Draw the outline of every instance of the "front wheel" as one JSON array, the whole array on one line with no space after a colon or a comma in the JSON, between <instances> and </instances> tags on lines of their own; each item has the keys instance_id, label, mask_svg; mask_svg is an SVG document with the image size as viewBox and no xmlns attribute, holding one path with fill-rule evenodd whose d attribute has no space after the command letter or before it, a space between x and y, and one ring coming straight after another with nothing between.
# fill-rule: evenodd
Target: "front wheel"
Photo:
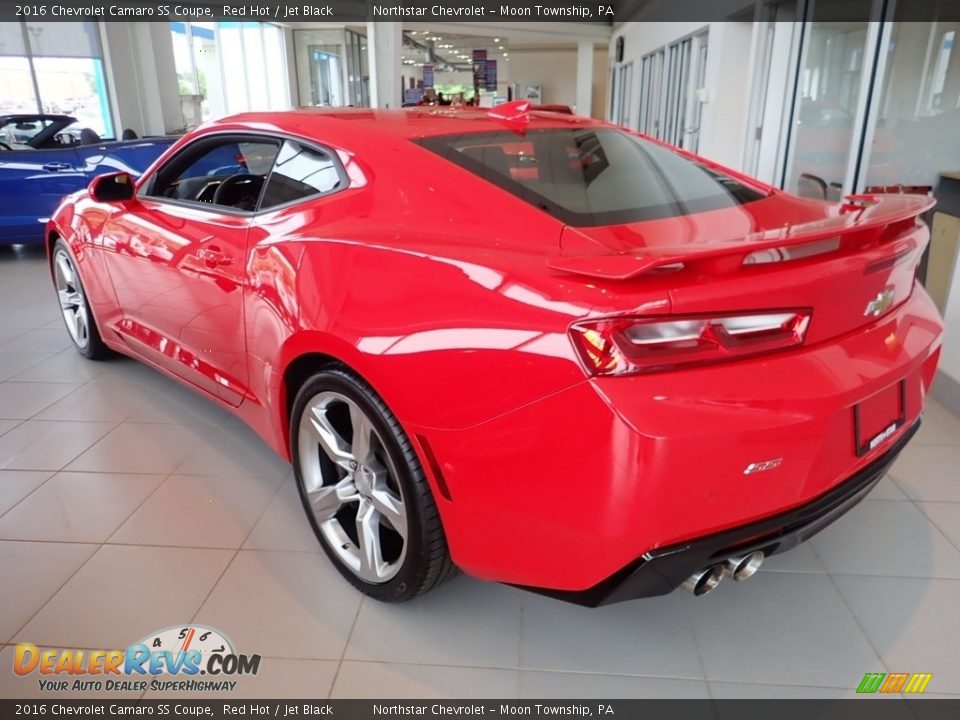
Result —
<instances>
[{"instance_id":1,"label":"front wheel","mask_svg":"<svg viewBox=\"0 0 960 720\"><path fill-rule=\"evenodd\" d=\"M455 573L436 506L418 458L400 424L376 393L362 380L341 368L328 368L311 376L296 395L291 418L291 455L302 502L321 545L342 575L364 593L383 602L400 602L414 598L440 584Z\"/></svg>"},{"instance_id":2,"label":"front wheel","mask_svg":"<svg viewBox=\"0 0 960 720\"><path fill-rule=\"evenodd\" d=\"M88 302L77 267L63 239L58 239L54 246L52 258L52 268L54 280L63 319L74 346L81 354L90 359L101 359L110 355L110 351L102 340Z\"/></svg>"}]
</instances>

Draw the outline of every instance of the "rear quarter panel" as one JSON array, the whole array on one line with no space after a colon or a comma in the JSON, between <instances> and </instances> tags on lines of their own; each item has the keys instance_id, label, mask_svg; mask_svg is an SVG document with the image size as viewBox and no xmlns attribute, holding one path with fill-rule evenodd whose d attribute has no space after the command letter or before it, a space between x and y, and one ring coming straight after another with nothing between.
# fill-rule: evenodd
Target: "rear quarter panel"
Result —
<instances>
[{"instance_id":1,"label":"rear quarter panel","mask_svg":"<svg viewBox=\"0 0 960 720\"><path fill-rule=\"evenodd\" d=\"M320 353L338 359L367 379L409 431L431 427L464 428L584 380L565 332L570 322L588 309L562 299L534 281L543 259L529 253L501 251L496 262L483 249L460 247L456 253L439 241L423 237L418 244L392 245L366 237L355 228L348 234L334 219L325 224L323 236L285 235L283 241L273 242L270 235L294 221L312 227L312 212L329 218L342 212L344 224L349 224L351 198L343 197L341 208L332 203L305 211L296 219L278 217L253 229L245 305L252 396L257 404L271 408L274 427L287 428L287 401L281 385L285 368L303 354Z\"/></svg>"}]
</instances>

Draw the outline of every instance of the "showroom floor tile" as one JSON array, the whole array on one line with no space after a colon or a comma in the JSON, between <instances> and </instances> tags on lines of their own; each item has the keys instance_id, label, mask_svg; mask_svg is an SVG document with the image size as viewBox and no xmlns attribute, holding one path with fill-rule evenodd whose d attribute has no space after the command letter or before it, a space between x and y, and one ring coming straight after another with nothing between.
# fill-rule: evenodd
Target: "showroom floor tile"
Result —
<instances>
[{"instance_id":1,"label":"showroom floor tile","mask_svg":"<svg viewBox=\"0 0 960 720\"><path fill-rule=\"evenodd\" d=\"M337 660L341 659L363 597L340 577L336 570L317 553L287 553L242 550L234 556L229 567L196 616L196 622L223 629L239 649L273 657Z\"/></svg>"},{"instance_id":2,"label":"showroom floor tile","mask_svg":"<svg viewBox=\"0 0 960 720\"><path fill-rule=\"evenodd\" d=\"M960 578L960 552L915 504L866 499L842 520L828 527L809 542L829 573L921 577Z\"/></svg>"},{"instance_id":3,"label":"showroom floor tile","mask_svg":"<svg viewBox=\"0 0 960 720\"><path fill-rule=\"evenodd\" d=\"M76 421L46 421L26 420L0 436L0 469L46 470L59 470L83 453L115 427L115 423Z\"/></svg>"},{"instance_id":4,"label":"showroom floor tile","mask_svg":"<svg viewBox=\"0 0 960 720\"><path fill-rule=\"evenodd\" d=\"M126 422L117 426L74 460L66 469L82 471L159 473L172 473L200 444L204 432L195 426L183 426L171 424Z\"/></svg>"},{"instance_id":5,"label":"showroom floor tile","mask_svg":"<svg viewBox=\"0 0 960 720\"><path fill-rule=\"evenodd\" d=\"M924 501L960 502L960 482L957 477L960 473L960 445L911 445L907 446L891 469L889 477L895 478L896 483L911 500Z\"/></svg>"},{"instance_id":6,"label":"showroom floor tile","mask_svg":"<svg viewBox=\"0 0 960 720\"><path fill-rule=\"evenodd\" d=\"M317 552L322 551L308 522L304 522L305 516L294 478L286 479L243 544L245 549Z\"/></svg>"},{"instance_id":7,"label":"showroom floor tile","mask_svg":"<svg viewBox=\"0 0 960 720\"><path fill-rule=\"evenodd\" d=\"M520 674L520 697L531 699L544 698L587 699L609 698L642 699L677 698L704 699L710 697L707 684L701 680L689 680L586 673L548 672L523 670Z\"/></svg>"},{"instance_id":8,"label":"showroom floor tile","mask_svg":"<svg viewBox=\"0 0 960 720\"><path fill-rule=\"evenodd\" d=\"M9 667L16 641L75 648L121 648L165 627L191 623L210 625L226 634L240 652L263 655L261 674L241 679L233 697L847 697L867 671L934 672L928 694L960 697L958 608L960 600L960 420L930 401L922 430L868 500L809 543L768 561L757 577L739 584L726 581L715 594L699 599L683 594L590 610L461 576L425 598L397 607L364 600L331 566L308 528L289 467L224 409L141 364L120 357L93 364L69 349L40 251L0 252L0 305L10 309L0 321L0 569L0 667ZM0 696L37 696L37 682L0 671Z\"/></svg>"},{"instance_id":9,"label":"showroom floor tile","mask_svg":"<svg viewBox=\"0 0 960 720\"><path fill-rule=\"evenodd\" d=\"M885 670L880 659L828 574L761 573L746 583L728 583L716 592L701 598L686 598L694 634L706 678L711 680L832 687L844 688L857 683L865 672Z\"/></svg>"},{"instance_id":10,"label":"showroom floor tile","mask_svg":"<svg viewBox=\"0 0 960 720\"><path fill-rule=\"evenodd\" d=\"M0 517L44 482L51 476L51 472L37 471L0 470Z\"/></svg>"},{"instance_id":11,"label":"showroom floor tile","mask_svg":"<svg viewBox=\"0 0 960 720\"><path fill-rule=\"evenodd\" d=\"M368 599L364 600L346 652L346 659L369 660L429 665L519 668L522 595L513 589L462 577L415 602L393 607Z\"/></svg>"},{"instance_id":12,"label":"showroom floor tile","mask_svg":"<svg viewBox=\"0 0 960 720\"><path fill-rule=\"evenodd\" d=\"M183 546L188 547L239 548L275 494L280 481L273 479L251 478L241 476L229 477L174 475L167 478L162 484L127 520L110 538L109 543ZM0 518L0 537L3 526Z\"/></svg>"},{"instance_id":13,"label":"showroom floor tile","mask_svg":"<svg viewBox=\"0 0 960 720\"><path fill-rule=\"evenodd\" d=\"M15 641L69 647L125 648L157 630L179 624L192 617L219 579L232 554L229 550L120 546L100 547L80 569L15 636Z\"/></svg>"},{"instance_id":14,"label":"showroom floor tile","mask_svg":"<svg viewBox=\"0 0 960 720\"><path fill-rule=\"evenodd\" d=\"M41 411L77 390L81 386L65 383L25 382L4 381L0 385L0 418L25 420L38 415Z\"/></svg>"},{"instance_id":15,"label":"showroom floor tile","mask_svg":"<svg viewBox=\"0 0 960 720\"><path fill-rule=\"evenodd\" d=\"M960 606L960 581L886 577L836 576L835 583L887 668L913 672L932 672L934 677L927 689L941 693L960 694L960 674L957 670L957 658L960 645L960 625L957 621L957 610Z\"/></svg>"},{"instance_id":16,"label":"showroom floor tile","mask_svg":"<svg viewBox=\"0 0 960 720\"><path fill-rule=\"evenodd\" d=\"M688 597L673 596L649 599L639 608L636 603L623 603L595 609L585 608L543 597L531 595L523 598L521 665L524 669L581 671L629 675L642 675L677 678L702 678L702 671L690 622Z\"/></svg>"},{"instance_id":17,"label":"showroom floor tile","mask_svg":"<svg viewBox=\"0 0 960 720\"><path fill-rule=\"evenodd\" d=\"M332 698L411 699L430 697L453 699L506 698L519 696L519 673L514 670L414 665L344 661L341 666L331 694Z\"/></svg>"},{"instance_id":18,"label":"showroom floor tile","mask_svg":"<svg viewBox=\"0 0 960 720\"><path fill-rule=\"evenodd\" d=\"M39 420L80 420L110 422L121 422L128 419L137 410L151 401L158 392L149 387L128 382L122 387L106 383L88 383L49 405L41 411L29 416ZM34 386L43 386L43 383L25 383L16 383L27 387Z\"/></svg>"},{"instance_id":19,"label":"showroom floor tile","mask_svg":"<svg viewBox=\"0 0 960 720\"><path fill-rule=\"evenodd\" d=\"M51 382L86 383L106 371L105 363L76 363L76 352L71 348L51 356L43 355L42 359L36 360L27 365L25 369L11 378L19 382Z\"/></svg>"},{"instance_id":20,"label":"showroom floor tile","mask_svg":"<svg viewBox=\"0 0 960 720\"><path fill-rule=\"evenodd\" d=\"M25 371L35 368L52 357L49 353L36 353L4 351L2 342L3 330L0 328L0 381L6 380L17 377ZM65 374L63 382L77 382Z\"/></svg>"},{"instance_id":21,"label":"showroom floor tile","mask_svg":"<svg viewBox=\"0 0 960 720\"><path fill-rule=\"evenodd\" d=\"M9 641L17 630L33 617L36 612L54 595L97 549L95 545L87 544L24 542L0 541L0 566L3 570L2 611L0 615L0 642Z\"/></svg>"},{"instance_id":22,"label":"showroom floor tile","mask_svg":"<svg viewBox=\"0 0 960 720\"><path fill-rule=\"evenodd\" d=\"M8 420L0 419L0 436L1 436L21 423L21 421L17 420Z\"/></svg>"},{"instance_id":23,"label":"showroom floor tile","mask_svg":"<svg viewBox=\"0 0 960 720\"><path fill-rule=\"evenodd\" d=\"M0 518L0 538L46 541L102 543L153 493L163 480L163 475L129 475L109 473L85 473L63 472L55 475Z\"/></svg>"}]
</instances>

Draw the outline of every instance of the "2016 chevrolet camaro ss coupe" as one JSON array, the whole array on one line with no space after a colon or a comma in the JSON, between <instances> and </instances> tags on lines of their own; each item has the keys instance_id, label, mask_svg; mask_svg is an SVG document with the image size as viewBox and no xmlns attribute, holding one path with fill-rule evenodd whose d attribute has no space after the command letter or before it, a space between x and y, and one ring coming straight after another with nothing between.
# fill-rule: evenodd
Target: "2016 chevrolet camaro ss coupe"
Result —
<instances>
[{"instance_id":1,"label":"2016 chevrolet camaro ss coupe","mask_svg":"<svg viewBox=\"0 0 960 720\"><path fill-rule=\"evenodd\" d=\"M138 181L123 173L102 176L61 204L47 230L51 270L70 335L81 354L97 359L111 350L136 357L233 410L294 466L304 507L321 545L343 576L378 600L405 601L436 586L455 570L589 605L667 593L683 584L700 595L725 578L749 578L765 556L788 549L835 520L871 490L915 431L939 358L942 324L916 273L929 233L919 218L932 204L925 196L852 196L839 205L797 198L695 156L599 121L534 111L520 102L492 110L306 111L246 114L208 124L178 141Z\"/></svg>"}]
</instances>

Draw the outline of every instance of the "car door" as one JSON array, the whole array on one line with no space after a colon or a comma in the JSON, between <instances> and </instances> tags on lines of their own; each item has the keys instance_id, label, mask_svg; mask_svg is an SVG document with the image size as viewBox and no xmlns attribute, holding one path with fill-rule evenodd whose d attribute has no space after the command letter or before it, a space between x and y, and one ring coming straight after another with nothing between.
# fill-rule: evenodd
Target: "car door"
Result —
<instances>
[{"instance_id":1,"label":"car door","mask_svg":"<svg viewBox=\"0 0 960 720\"><path fill-rule=\"evenodd\" d=\"M212 135L199 138L182 149L141 184L135 204L109 220L103 234L106 262L123 316L117 330L136 351L197 386L237 407L246 393L247 377L243 315L243 292L248 230L262 187L280 142L262 136Z\"/></svg>"},{"instance_id":2,"label":"car door","mask_svg":"<svg viewBox=\"0 0 960 720\"><path fill-rule=\"evenodd\" d=\"M56 149L17 149L0 151L0 238L7 242L42 242L44 225L63 196L86 186L87 178L79 168L76 151L70 148Z\"/></svg>"},{"instance_id":3,"label":"car door","mask_svg":"<svg viewBox=\"0 0 960 720\"><path fill-rule=\"evenodd\" d=\"M142 175L151 164L174 142L175 138L167 137L117 142L103 142L91 145L76 146L78 160L77 169L85 174L88 182L97 175L110 172L123 171L137 176Z\"/></svg>"}]
</instances>

